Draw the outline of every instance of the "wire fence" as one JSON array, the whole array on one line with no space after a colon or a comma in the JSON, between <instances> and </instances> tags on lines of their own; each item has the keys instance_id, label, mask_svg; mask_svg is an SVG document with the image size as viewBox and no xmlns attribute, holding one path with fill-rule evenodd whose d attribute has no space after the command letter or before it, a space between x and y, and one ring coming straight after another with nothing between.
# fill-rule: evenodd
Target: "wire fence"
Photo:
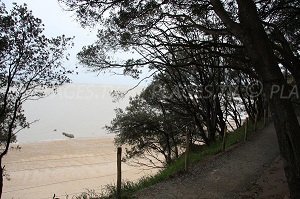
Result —
<instances>
[{"instance_id":1,"label":"wire fence","mask_svg":"<svg viewBox=\"0 0 300 199\"><path fill-rule=\"evenodd\" d=\"M93 179L104 178L102 177L116 176L116 173L112 173L112 174L103 175L92 177L81 178L69 180L60 181L51 183L44 184L35 186L31 186L18 189L8 190L10 191L5 191L2 193L8 193L13 192L26 190L31 189L43 187L48 186L60 184L71 182L86 180ZM123 173L126 173L133 170L136 170L136 168L132 169L124 170Z\"/></svg>"},{"instance_id":2,"label":"wire fence","mask_svg":"<svg viewBox=\"0 0 300 199\"><path fill-rule=\"evenodd\" d=\"M64 168L73 167L71 168L78 167L86 166L101 165L115 163L117 162L115 161L110 161L108 162L100 162L94 163L78 164L73 164L61 166L53 166L43 167L39 167L27 169L11 170L9 170L10 173L26 171L38 170L53 169Z\"/></svg>"},{"instance_id":3,"label":"wire fence","mask_svg":"<svg viewBox=\"0 0 300 199\"><path fill-rule=\"evenodd\" d=\"M110 156L115 154L117 153L109 153L105 154L100 154L79 156L70 157L56 158L43 159L31 160L14 161L9 162L5 162L5 165L20 163L24 163L37 162L49 161L64 160L76 159L92 157L101 157Z\"/></svg>"},{"instance_id":4,"label":"wire fence","mask_svg":"<svg viewBox=\"0 0 300 199\"><path fill-rule=\"evenodd\" d=\"M3 193L5 194L35 189L38 188L46 187L54 185L58 185L66 183L76 182L80 181L96 179L105 178L114 176L117 177L117 172L113 173L109 173L104 175L89 177L79 178L59 181L32 186L16 188L9 190L4 190ZM52 161L64 161L64 160L68 161L73 160L90 158L97 157L101 158L102 157L111 157L117 153L115 151L114 153L87 155L69 157L52 158L42 159L13 161L7 162L6 161L5 165L10 165L21 164L23 163L28 164L35 165L35 163L43 162L48 163ZM7 170L8 173L13 173L29 171L35 171L33 170L41 171L49 169L71 168L78 167L104 165L112 164L116 164L118 162L115 160L113 161L105 161L89 163L75 163L66 165L57 166L53 166L37 167L21 169L13 170ZM122 174L130 173L133 175L140 175L145 170L142 168L137 168L135 167L131 169L122 170ZM77 192L67 193L60 195L55 196L57 197L72 197L82 193L82 192ZM53 198L53 196L42 198L40 199L46 199ZM132 173L135 170L139 170L139 172ZM66 164L66 162L62 163Z\"/></svg>"},{"instance_id":5,"label":"wire fence","mask_svg":"<svg viewBox=\"0 0 300 199\"><path fill-rule=\"evenodd\" d=\"M81 192L77 192L67 193L59 195L56 195L56 197L71 197L71 198L75 196L83 193L82 190ZM117 174L118 173L113 173L115 174L106 175L98 177L97 178L112 176L116 176ZM126 170L121 173L130 173L128 172L136 169L129 169L131 170ZM42 199L53 199L53 196L49 196L51 197L39 198ZM132 173L135 175L142 173L140 172L135 172L137 173Z\"/></svg>"}]
</instances>

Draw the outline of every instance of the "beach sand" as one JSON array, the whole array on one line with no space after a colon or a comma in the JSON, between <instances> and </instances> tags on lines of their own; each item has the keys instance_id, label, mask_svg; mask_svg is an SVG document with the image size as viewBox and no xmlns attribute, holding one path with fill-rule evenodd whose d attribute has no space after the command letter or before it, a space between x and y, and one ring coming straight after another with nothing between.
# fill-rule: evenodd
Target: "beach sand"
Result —
<instances>
[{"instance_id":1,"label":"beach sand","mask_svg":"<svg viewBox=\"0 0 300 199\"><path fill-rule=\"evenodd\" d=\"M116 147L114 146L112 137L104 138L77 139L49 141L27 144L21 144L21 150L11 149L5 158L4 162L8 177L4 182L3 195L4 199L18 198L27 199L35 199L52 198L55 193L58 197L63 198L67 195L71 198L89 189L95 189L98 193L104 185L116 182ZM145 175L154 174L157 170L144 167L135 167L122 163L122 179L126 179L134 181Z\"/></svg>"}]
</instances>

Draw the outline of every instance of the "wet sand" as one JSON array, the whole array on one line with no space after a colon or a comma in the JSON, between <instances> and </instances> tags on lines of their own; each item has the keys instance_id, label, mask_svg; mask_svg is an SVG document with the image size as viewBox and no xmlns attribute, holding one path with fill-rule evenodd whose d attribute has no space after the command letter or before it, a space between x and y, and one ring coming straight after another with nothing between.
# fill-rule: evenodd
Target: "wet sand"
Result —
<instances>
[{"instance_id":1,"label":"wet sand","mask_svg":"<svg viewBox=\"0 0 300 199\"><path fill-rule=\"evenodd\" d=\"M89 189L95 189L98 193L104 185L116 182L116 148L113 143L113 137L107 138L81 139L76 139L53 141L42 142L27 144L21 144L21 150L11 149L5 158L4 162L8 175L4 183L3 194L3 198L8 199L15 198L30 199L34 198L38 199L47 198L52 198L54 194L62 198L67 195L71 198ZM122 179L136 180L145 175L156 173L155 169L150 170L144 167L135 167L127 165L123 162L122 167Z\"/></svg>"}]
</instances>

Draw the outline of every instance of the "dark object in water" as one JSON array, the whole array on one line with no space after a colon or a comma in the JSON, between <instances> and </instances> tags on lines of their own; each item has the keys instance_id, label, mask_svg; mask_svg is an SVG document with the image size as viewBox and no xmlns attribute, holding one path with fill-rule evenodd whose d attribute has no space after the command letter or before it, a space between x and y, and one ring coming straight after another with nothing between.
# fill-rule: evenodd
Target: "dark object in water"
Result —
<instances>
[{"instance_id":1,"label":"dark object in water","mask_svg":"<svg viewBox=\"0 0 300 199\"><path fill-rule=\"evenodd\" d=\"M69 134L64 132L62 134L67 137L70 138L74 138L74 135L73 134Z\"/></svg>"}]
</instances>

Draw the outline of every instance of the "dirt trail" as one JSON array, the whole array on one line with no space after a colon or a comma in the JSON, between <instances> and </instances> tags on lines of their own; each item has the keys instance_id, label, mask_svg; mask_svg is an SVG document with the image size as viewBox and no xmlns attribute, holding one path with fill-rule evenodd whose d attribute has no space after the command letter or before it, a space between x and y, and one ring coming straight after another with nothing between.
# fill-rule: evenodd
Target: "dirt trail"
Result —
<instances>
[{"instance_id":1,"label":"dirt trail","mask_svg":"<svg viewBox=\"0 0 300 199\"><path fill-rule=\"evenodd\" d=\"M178 198L182 199L203 198L211 199L216 198L226 198L230 199L235 198L240 198L240 193L245 191L251 187L253 183L257 180L264 170L268 168L273 161L278 157L279 152L276 134L273 125L270 125L262 130L257 132L255 136L253 136L245 143L226 152L197 165L193 166L188 173L153 186L142 191L137 194L137 198L149 199L152 198Z\"/></svg>"}]
</instances>

